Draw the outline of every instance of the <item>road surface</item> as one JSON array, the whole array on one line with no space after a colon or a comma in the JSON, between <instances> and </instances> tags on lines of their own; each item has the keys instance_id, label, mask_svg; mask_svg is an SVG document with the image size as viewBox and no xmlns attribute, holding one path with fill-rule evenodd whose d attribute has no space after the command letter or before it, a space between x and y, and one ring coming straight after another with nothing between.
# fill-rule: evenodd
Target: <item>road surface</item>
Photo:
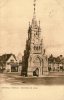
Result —
<instances>
[{"instance_id":1,"label":"road surface","mask_svg":"<svg viewBox=\"0 0 64 100\"><path fill-rule=\"evenodd\" d=\"M0 74L0 85L8 84L11 85L64 85L64 76L58 77L21 77L20 75L12 74Z\"/></svg>"}]
</instances>

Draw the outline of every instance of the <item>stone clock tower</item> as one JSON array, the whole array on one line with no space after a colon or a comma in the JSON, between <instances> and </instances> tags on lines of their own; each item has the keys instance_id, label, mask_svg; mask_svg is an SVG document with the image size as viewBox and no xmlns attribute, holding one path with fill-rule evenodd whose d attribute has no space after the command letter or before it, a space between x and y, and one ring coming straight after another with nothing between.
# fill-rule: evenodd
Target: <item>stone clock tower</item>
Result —
<instances>
[{"instance_id":1,"label":"stone clock tower","mask_svg":"<svg viewBox=\"0 0 64 100\"><path fill-rule=\"evenodd\" d=\"M43 43L43 39L41 39L41 31L40 22L39 20L39 24L37 24L36 15L36 10L35 12L36 8L36 0L34 0L34 12L33 16L32 21L33 22L29 23L28 35L28 39L26 43L26 48L24 56L26 56L22 58L26 58L22 61L26 60L25 61L27 62L23 62L27 64L25 65L24 63L24 67L28 68L26 69L28 77L29 76L31 75L32 76L38 76L47 75L48 73L48 60L46 54L45 56L45 51Z\"/></svg>"}]
</instances>

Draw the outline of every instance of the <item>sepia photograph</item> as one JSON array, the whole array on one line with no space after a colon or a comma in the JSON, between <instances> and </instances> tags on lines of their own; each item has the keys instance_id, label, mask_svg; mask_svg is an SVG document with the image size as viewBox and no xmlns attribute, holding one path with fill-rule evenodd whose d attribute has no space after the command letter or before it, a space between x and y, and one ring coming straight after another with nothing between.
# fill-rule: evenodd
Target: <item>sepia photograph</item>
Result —
<instances>
[{"instance_id":1,"label":"sepia photograph","mask_svg":"<svg viewBox=\"0 0 64 100\"><path fill-rule=\"evenodd\" d=\"M51 100L63 100L64 98L64 73L64 0L19 0L0 0L0 100L25 100L29 99L28 100L32 99L37 100L41 99L42 100ZM30 96L29 94L30 92Z\"/></svg>"}]
</instances>

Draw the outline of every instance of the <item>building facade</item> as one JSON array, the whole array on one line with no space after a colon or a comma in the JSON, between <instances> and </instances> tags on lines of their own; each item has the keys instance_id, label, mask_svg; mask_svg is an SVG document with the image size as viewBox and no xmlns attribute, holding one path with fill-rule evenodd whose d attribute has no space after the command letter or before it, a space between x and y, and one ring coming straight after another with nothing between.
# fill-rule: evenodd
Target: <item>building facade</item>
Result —
<instances>
[{"instance_id":1,"label":"building facade","mask_svg":"<svg viewBox=\"0 0 64 100\"><path fill-rule=\"evenodd\" d=\"M49 72L58 72L62 71L63 73L64 69L64 57L61 55L57 57L55 57L51 54L49 58L48 59L48 66Z\"/></svg>"},{"instance_id":2,"label":"building facade","mask_svg":"<svg viewBox=\"0 0 64 100\"><path fill-rule=\"evenodd\" d=\"M45 53L45 51L43 43L43 39L41 39L41 31L40 22L39 20L39 24L37 24L36 15L36 10L35 12L36 8L35 9L36 5L35 0L34 2L34 12L33 16L32 21L33 22L29 23L28 36L28 38L26 42L26 49L25 49L23 58L22 63L23 67L21 68L23 69L22 72L24 74L30 76L38 76L47 75L48 73L48 59Z\"/></svg>"},{"instance_id":3,"label":"building facade","mask_svg":"<svg viewBox=\"0 0 64 100\"><path fill-rule=\"evenodd\" d=\"M7 73L14 73L12 72L16 73L16 72L20 74L21 74L21 70L22 64L20 61L18 64L18 62L15 55L13 54L2 54L4 55L0 56L0 72Z\"/></svg>"}]
</instances>

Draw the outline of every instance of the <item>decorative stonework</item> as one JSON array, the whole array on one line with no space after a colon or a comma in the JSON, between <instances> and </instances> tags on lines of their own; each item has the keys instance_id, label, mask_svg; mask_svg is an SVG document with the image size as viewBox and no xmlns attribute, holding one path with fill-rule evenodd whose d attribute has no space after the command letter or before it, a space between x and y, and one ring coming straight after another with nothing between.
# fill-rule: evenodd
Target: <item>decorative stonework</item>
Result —
<instances>
[{"instance_id":1,"label":"decorative stonework","mask_svg":"<svg viewBox=\"0 0 64 100\"><path fill-rule=\"evenodd\" d=\"M44 73L46 75L48 72L48 63L47 56L45 54L45 50L43 44L43 39L41 39L41 31L40 22L39 20L39 25L37 24L36 15L35 6L36 8L36 3L35 2L36 0L34 2L34 12L32 20L32 23L29 23L28 36L28 40L26 42L26 49L24 53L23 62L23 71L26 71L24 73L29 76L31 75L32 76L36 76L34 75L38 76L42 76Z\"/></svg>"}]
</instances>

